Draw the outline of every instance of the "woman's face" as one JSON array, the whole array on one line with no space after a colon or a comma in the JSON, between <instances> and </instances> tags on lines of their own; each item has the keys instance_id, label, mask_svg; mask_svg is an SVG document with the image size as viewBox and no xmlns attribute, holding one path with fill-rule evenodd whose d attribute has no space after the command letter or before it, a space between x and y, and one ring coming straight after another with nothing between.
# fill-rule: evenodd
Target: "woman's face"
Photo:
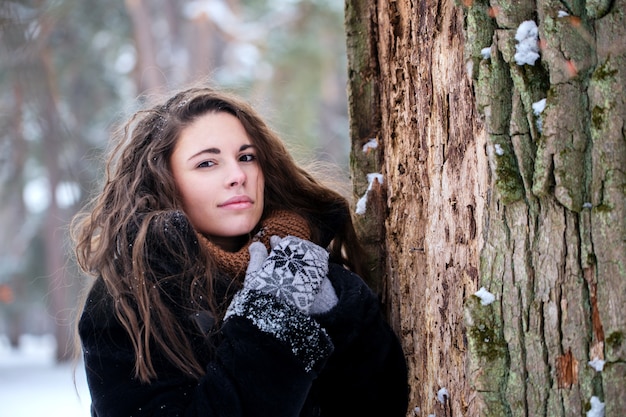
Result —
<instances>
[{"instance_id":1,"label":"woman's face","mask_svg":"<svg viewBox=\"0 0 626 417\"><path fill-rule=\"evenodd\" d=\"M196 229L226 250L236 250L240 244L241 237L251 232L260 220L263 210L264 177L256 157L256 150L240 121L234 116L226 112L203 114L181 131L170 160L170 165L175 183L182 199L183 209Z\"/></svg>"}]
</instances>

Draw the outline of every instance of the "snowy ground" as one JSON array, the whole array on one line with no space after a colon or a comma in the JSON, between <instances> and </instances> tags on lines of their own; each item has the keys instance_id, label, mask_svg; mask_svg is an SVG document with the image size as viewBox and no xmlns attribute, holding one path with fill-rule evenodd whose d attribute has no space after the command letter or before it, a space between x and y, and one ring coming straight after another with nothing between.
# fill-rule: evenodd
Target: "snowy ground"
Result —
<instances>
[{"instance_id":1,"label":"snowy ground","mask_svg":"<svg viewBox=\"0 0 626 417\"><path fill-rule=\"evenodd\" d=\"M54 339L50 336L22 336L19 350L12 350L4 337L0 335L0 417L33 417L37 416L62 417L89 417L89 411L90 399L86 384L84 370L81 363L76 367L75 378L73 364L58 365L54 364Z\"/></svg>"}]
</instances>

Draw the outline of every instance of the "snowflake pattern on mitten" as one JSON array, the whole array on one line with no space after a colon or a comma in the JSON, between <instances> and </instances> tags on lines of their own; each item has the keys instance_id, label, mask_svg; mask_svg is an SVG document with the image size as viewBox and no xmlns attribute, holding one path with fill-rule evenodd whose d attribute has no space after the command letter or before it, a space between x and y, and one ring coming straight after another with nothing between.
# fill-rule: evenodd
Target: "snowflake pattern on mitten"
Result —
<instances>
[{"instance_id":1,"label":"snowflake pattern on mitten","mask_svg":"<svg viewBox=\"0 0 626 417\"><path fill-rule=\"evenodd\" d=\"M270 294L294 306L307 314L316 294L319 292L321 283L328 273L328 251L310 242L291 236L282 239L272 250L259 269L255 271L249 271L244 282L244 287Z\"/></svg>"}]
</instances>

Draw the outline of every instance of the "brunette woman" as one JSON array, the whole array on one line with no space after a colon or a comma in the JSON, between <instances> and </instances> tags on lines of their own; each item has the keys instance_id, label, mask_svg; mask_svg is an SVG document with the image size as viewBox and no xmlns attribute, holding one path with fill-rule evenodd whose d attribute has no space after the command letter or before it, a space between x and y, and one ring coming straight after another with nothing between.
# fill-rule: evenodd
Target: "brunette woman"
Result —
<instances>
[{"instance_id":1,"label":"brunette woman","mask_svg":"<svg viewBox=\"0 0 626 417\"><path fill-rule=\"evenodd\" d=\"M177 93L165 102L135 113L117 135L109 158L103 188L74 220L72 230L77 260L83 270L96 278L85 302L78 328L92 402L92 417L154 416L291 416L405 416L407 408L407 369L400 342L382 316L377 298L363 280L362 256L351 219L348 201L295 163L279 138L247 103L237 97L209 88L192 88Z\"/></svg>"}]
</instances>

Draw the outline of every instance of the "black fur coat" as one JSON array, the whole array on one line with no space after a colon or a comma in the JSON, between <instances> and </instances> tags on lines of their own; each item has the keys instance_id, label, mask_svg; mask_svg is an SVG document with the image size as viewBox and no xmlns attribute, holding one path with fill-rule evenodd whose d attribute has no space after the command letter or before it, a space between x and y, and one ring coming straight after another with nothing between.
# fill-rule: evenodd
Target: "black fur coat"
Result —
<instances>
[{"instance_id":1,"label":"black fur coat","mask_svg":"<svg viewBox=\"0 0 626 417\"><path fill-rule=\"evenodd\" d=\"M92 417L183 416L226 417L262 416L275 417L342 416L366 416L405 417L407 408L408 392L406 363L398 339L382 316L377 298L360 277L337 265L331 263L328 274L338 297L338 304L327 312L311 318L290 307L259 294L247 303L255 307L263 305L263 310L254 312L254 318L244 312L230 317L219 327L219 343L215 346L207 346L213 338L195 336L197 327L192 315L188 320L190 338L199 357L206 357L206 374L198 380L181 372L158 352L150 352L158 378L147 385L133 377L134 351L125 330L115 317L113 301L101 279L96 280L88 296L79 324L85 367L92 400ZM261 331L257 320L266 321L265 312L271 315L276 332ZM157 256L167 269L167 257ZM174 300L174 309L180 300Z\"/></svg>"}]
</instances>

